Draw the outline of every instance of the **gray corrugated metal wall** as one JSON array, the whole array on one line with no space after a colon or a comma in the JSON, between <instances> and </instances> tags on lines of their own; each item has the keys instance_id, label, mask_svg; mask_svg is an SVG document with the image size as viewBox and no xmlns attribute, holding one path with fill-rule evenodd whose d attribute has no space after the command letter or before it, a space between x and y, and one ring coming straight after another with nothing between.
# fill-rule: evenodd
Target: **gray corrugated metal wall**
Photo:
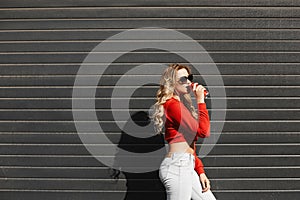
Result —
<instances>
[{"instance_id":1,"label":"gray corrugated metal wall","mask_svg":"<svg viewBox=\"0 0 300 200\"><path fill-rule=\"evenodd\" d=\"M127 199L164 199L164 194L155 172L138 176L133 174L123 174L118 181L111 179L108 168L101 164L88 153L77 135L72 116L72 88L77 71L85 56L101 41L126 29L144 27L162 27L181 31L199 42L210 54L221 72L226 88L228 109L224 129L218 143L210 154L203 160L215 194L220 199L297 199L300 193L299 120L300 99L299 85L300 65L299 47L300 35L300 0L254 0L250 1L232 0L177 1L179 0L141 1L135 0L127 1L67 0L63 1L51 0L12 0L0 2L0 130L0 199L120 199L129 190ZM175 56L160 52L150 53L146 51L133 52L121 57L110 67L101 84L105 84L97 94L96 107L113 141L118 142L121 131L114 126L109 108L111 89L121 75L138 64L152 62L163 63L184 62ZM132 99L130 109L147 110L154 101L156 86L142 88Z\"/></svg>"}]
</instances>

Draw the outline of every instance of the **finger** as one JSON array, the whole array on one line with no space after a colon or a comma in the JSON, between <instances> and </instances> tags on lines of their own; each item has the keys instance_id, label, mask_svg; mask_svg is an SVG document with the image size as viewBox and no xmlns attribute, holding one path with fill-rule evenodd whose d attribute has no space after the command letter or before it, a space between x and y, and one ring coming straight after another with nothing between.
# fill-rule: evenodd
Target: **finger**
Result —
<instances>
[{"instance_id":1,"label":"finger","mask_svg":"<svg viewBox=\"0 0 300 200\"><path fill-rule=\"evenodd\" d=\"M197 85L197 90L201 91L205 89L202 85Z\"/></svg>"},{"instance_id":2,"label":"finger","mask_svg":"<svg viewBox=\"0 0 300 200\"><path fill-rule=\"evenodd\" d=\"M202 86L202 88L201 89L203 93L205 93L203 92L207 89L206 88Z\"/></svg>"},{"instance_id":3,"label":"finger","mask_svg":"<svg viewBox=\"0 0 300 200\"><path fill-rule=\"evenodd\" d=\"M197 91L196 90L198 86L198 83L194 83L193 86L193 91Z\"/></svg>"},{"instance_id":4,"label":"finger","mask_svg":"<svg viewBox=\"0 0 300 200\"><path fill-rule=\"evenodd\" d=\"M205 180L201 180L202 190L204 192L208 191L207 190L207 189L206 185Z\"/></svg>"},{"instance_id":5,"label":"finger","mask_svg":"<svg viewBox=\"0 0 300 200\"><path fill-rule=\"evenodd\" d=\"M210 187L210 183L211 182L207 181L207 188L206 186L207 190L210 190L211 186Z\"/></svg>"},{"instance_id":6,"label":"finger","mask_svg":"<svg viewBox=\"0 0 300 200\"><path fill-rule=\"evenodd\" d=\"M203 192L207 192L209 190L209 186L208 188L207 185L203 188Z\"/></svg>"}]
</instances>

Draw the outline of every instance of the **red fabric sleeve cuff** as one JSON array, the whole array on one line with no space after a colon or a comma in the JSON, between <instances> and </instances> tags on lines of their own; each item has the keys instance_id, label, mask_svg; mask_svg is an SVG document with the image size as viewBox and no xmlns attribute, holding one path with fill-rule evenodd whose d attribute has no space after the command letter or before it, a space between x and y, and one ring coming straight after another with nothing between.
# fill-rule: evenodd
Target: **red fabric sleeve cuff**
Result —
<instances>
[{"instance_id":1,"label":"red fabric sleeve cuff","mask_svg":"<svg viewBox=\"0 0 300 200\"><path fill-rule=\"evenodd\" d=\"M198 103L198 108L199 112L201 110L206 110L206 103Z\"/></svg>"}]
</instances>

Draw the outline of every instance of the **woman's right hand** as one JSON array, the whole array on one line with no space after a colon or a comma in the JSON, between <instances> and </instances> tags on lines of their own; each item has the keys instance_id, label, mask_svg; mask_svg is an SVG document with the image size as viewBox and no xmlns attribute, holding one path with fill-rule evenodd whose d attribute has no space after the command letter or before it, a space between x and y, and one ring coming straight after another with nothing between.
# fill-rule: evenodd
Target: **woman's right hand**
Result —
<instances>
[{"instance_id":1,"label":"woman's right hand","mask_svg":"<svg viewBox=\"0 0 300 200\"><path fill-rule=\"evenodd\" d=\"M205 90L206 90L203 86L198 84L199 83L193 83L192 85L192 89L195 95L197 103L205 103L204 98L205 100Z\"/></svg>"}]
</instances>

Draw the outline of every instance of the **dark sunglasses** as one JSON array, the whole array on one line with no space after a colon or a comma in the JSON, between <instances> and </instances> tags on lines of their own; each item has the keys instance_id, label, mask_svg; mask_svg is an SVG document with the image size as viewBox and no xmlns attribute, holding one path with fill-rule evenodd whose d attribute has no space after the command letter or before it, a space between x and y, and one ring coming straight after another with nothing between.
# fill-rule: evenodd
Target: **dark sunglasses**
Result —
<instances>
[{"instance_id":1,"label":"dark sunglasses","mask_svg":"<svg viewBox=\"0 0 300 200\"><path fill-rule=\"evenodd\" d=\"M178 81L180 84L186 84L188 79L190 81L192 82L193 80L193 74L191 74L187 76L180 77Z\"/></svg>"}]
</instances>

